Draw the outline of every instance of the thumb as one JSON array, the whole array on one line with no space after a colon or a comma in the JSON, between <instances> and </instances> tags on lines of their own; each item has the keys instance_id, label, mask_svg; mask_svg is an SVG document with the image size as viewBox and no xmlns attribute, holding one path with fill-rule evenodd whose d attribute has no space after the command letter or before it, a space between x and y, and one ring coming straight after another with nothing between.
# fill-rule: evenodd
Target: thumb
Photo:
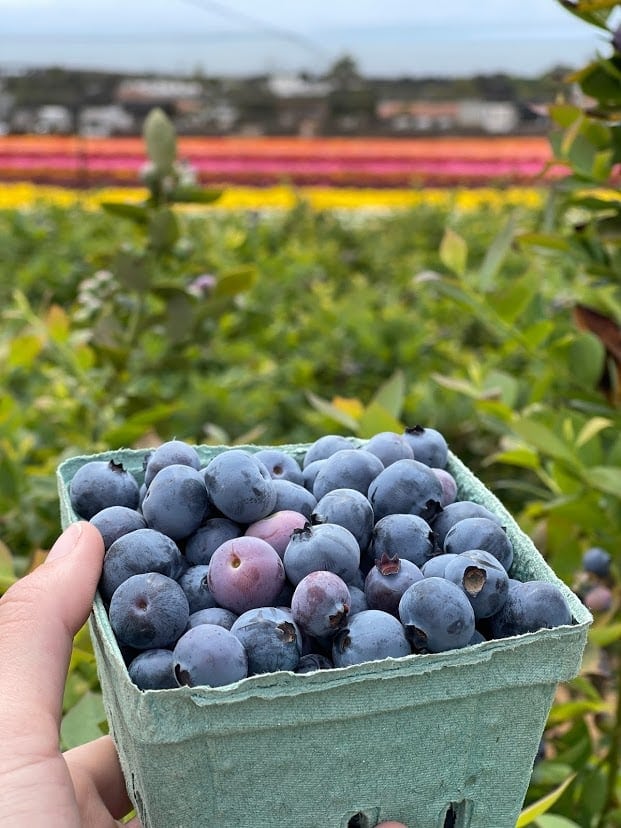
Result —
<instances>
[{"instance_id":1,"label":"thumb","mask_svg":"<svg viewBox=\"0 0 621 828\"><path fill-rule=\"evenodd\" d=\"M0 601L0 691L3 703L0 709L0 730L4 741L29 736L29 744L39 752L57 751L64 688L74 636L85 622L90 611L102 568L104 545L98 530L90 523L83 521L70 525L52 547L44 564L12 586Z\"/></svg>"}]
</instances>

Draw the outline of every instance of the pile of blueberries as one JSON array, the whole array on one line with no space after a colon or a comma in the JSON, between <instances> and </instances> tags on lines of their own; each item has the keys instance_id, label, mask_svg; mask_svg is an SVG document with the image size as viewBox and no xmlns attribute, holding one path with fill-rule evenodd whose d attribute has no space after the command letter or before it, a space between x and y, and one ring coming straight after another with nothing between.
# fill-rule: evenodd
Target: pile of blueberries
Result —
<instances>
[{"instance_id":1,"label":"pile of blueberries","mask_svg":"<svg viewBox=\"0 0 621 828\"><path fill-rule=\"evenodd\" d=\"M499 516L474 501L459 499L455 479L447 469L448 447L442 433L418 425L400 432L381 432L359 445L340 435L324 435L309 446L301 462L279 447L258 449L225 448L203 466L196 448L180 440L169 440L145 455L143 484L115 460L90 460L78 469L68 486L73 511L99 528L106 550L99 590L132 681L142 690L204 685L222 687L251 675L281 671L304 673L415 653L437 653L496 639L572 623L571 611L560 588L548 581L517 581L509 575L515 551Z\"/></svg>"}]
</instances>

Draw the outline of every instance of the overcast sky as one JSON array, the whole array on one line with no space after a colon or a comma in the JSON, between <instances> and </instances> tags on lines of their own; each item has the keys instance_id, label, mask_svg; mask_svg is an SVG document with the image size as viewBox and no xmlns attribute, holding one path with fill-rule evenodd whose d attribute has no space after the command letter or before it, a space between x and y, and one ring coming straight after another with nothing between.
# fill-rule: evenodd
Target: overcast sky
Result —
<instances>
[{"instance_id":1,"label":"overcast sky","mask_svg":"<svg viewBox=\"0 0 621 828\"><path fill-rule=\"evenodd\" d=\"M365 76L465 75L504 71L532 77L558 64L580 66L598 50L608 55L609 47L601 32L576 19L555 0L478 0L335 0L207 0L0 0L0 69L53 65L132 71L189 73L199 68L207 74L240 75L265 72L324 71L344 53L353 55Z\"/></svg>"}]
</instances>

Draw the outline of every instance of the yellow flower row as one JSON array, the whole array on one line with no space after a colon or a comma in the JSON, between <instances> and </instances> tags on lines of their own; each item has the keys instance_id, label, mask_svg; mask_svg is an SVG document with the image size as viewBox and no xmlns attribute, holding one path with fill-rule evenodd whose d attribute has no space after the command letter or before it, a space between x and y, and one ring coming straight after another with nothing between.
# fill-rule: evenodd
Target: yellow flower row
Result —
<instances>
[{"instance_id":1,"label":"yellow flower row","mask_svg":"<svg viewBox=\"0 0 621 828\"><path fill-rule=\"evenodd\" d=\"M229 186L225 189L221 198L211 205L201 205L200 209L232 211L286 209L292 208L300 197L305 200L316 210L395 210L426 206L463 211L511 206L521 206L531 209L541 208L545 192L534 187L480 188L457 187L453 188L393 189L314 187L302 187L295 189L284 186L258 187ZM79 206L85 209L97 209L102 201L130 202L137 203L146 198L147 190L140 188L122 188L114 187L83 191L53 186L46 186L27 183L0 184L0 209L28 209L40 204L47 204L64 207ZM198 209L192 205L187 209Z\"/></svg>"}]
</instances>

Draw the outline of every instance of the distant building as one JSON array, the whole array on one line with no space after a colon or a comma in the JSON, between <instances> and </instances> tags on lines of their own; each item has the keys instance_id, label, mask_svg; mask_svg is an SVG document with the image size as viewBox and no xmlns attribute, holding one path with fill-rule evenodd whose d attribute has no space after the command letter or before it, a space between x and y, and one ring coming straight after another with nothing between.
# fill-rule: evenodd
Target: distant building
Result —
<instances>
[{"instance_id":1,"label":"distant building","mask_svg":"<svg viewBox=\"0 0 621 828\"><path fill-rule=\"evenodd\" d=\"M78 115L78 130L81 135L93 137L106 137L114 135L126 135L136 131L136 125L134 117L119 105L84 107Z\"/></svg>"},{"instance_id":2,"label":"distant building","mask_svg":"<svg viewBox=\"0 0 621 828\"><path fill-rule=\"evenodd\" d=\"M73 119L70 111L67 107L59 105L45 105L40 107L35 111L33 127L34 132L40 134L70 134L73 130Z\"/></svg>"},{"instance_id":3,"label":"distant building","mask_svg":"<svg viewBox=\"0 0 621 828\"><path fill-rule=\"evenodd\" d=\"M197 81L157 78L157 79L140 78L136 79L126 79L120 82L115 92L114 102L119 105L136 117L144 117L153 107L159 107L166 111L171 117L187 117L200 111L204 106L204 92L202 84Z\"/></svg>"},{"instance_id":4,"label":"distant building","mask_svg":"<svg viewBox=\"0 0 621 828\"><path fill-rule=\"evenodd\" d=\"M520 115L518 108L511 102L493 102L481 100L431 101L383 100L378 103L376 113L379 121L388 131L406 133L433 133L457 131L466 132L483 132L489 134L507 134L515 130L519 123Z\"/></svg>"},{"instance_id":5,"label":"distant building","mask_svg":"<svg viewBox=\"0 0 621 828\"><path fill-rule=\"evenodd\" d=\"M332 88L330 83L305 79L297 75L273 75L268 80L267 86L269 93L276 99L276 127L279 131L292 134L313 135L321 132L328 113L327 98Z\"/></svg>"}]
</instances>

